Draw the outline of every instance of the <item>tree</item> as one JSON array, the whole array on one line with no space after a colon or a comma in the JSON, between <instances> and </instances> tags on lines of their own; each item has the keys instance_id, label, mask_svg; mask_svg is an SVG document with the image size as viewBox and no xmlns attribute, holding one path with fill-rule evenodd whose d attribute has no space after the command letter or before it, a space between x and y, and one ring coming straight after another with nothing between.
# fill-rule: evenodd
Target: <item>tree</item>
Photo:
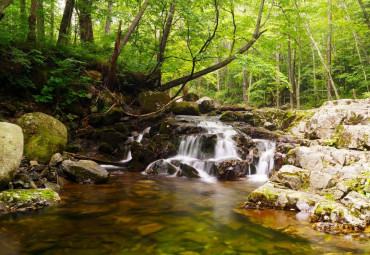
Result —
<instances>
[{"instance_id":1,"label":"tree","mask_svg":"<svg viewBox=\"0 0 370 255\"><path fill-rule=\"evenodd\" d=\"M80 38L82 42L88 42L92 43L94 41L94 37L92 21L91 16L92 4L92 0L80 0L78 3L77 7L79 11L78 15L79 19L80 31Z\"/></svg>"},{"instance_id":2,"label":"tree","mask_svg":"<svg viewBox=\"0 0 370 255\"><path fill-rule=\"evenodd\" d=\"M0 20L6 15L3 13L6 8L14 1L12 0L0 0Z\"/></svg>"},{"instance_id":3,"label":"tree","mask_svg":"<svg viewBox=\"0 0 370 255\"><path fill-rule=\"evenodd\" d=\"M358 0L359 3L362 10L364 16L365 22L367 25L370 31L370 21L365 7L362 1L363 0Z\"/></svg>"},{"instance_id":4,"label":"tree","mask_svg":"<svg viewBox=\"0 0 370 255\"><path fill-rule=\"evenodd\" d=\"M110 34L111 32L112 13L113 6L113 2L112 0L108 0L108 5L107 14L105 26L105 32L106 34Z\"/></svg>"},{"instance_id":5,"label":"tree","mask_svg":"<svg viewBox=\"0 0 370 255\"><path fill-rule=\"evenodd\" d=\"M44 0L37 0L37 32L38 40L43 41L45 37L45 23L44 6Z\"/></svg>"},{"instance_id":6,"label":"tree","mask_svg":"<svg viewBox=\"0 0 370 255\"><path fill-rule=\"evenodd\" d=\"M35 42L36 40L36 26L37 4L37 0L31 0L30 14L29 17L29 30L28 34L27 39L29 42Z\"/></svg>"},{"instance_id":7,"label":"tree","mask_svg":"<svg viewBox=\"0 0 370 255\"><path fill-rule=\"evenodd\" d=\"M62 19L60 26L58 40L57 44L64 44L68 43L69 34L69 30L71 25L71 22L75 0L66 0L66 2Z\"/></svg>"}]
</instances>

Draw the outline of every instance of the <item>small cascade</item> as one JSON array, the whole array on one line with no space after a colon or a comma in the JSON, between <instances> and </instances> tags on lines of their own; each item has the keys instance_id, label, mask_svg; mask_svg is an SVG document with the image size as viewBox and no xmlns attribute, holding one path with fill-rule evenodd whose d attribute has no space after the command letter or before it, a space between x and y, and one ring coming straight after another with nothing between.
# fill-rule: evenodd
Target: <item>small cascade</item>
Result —
<instances>
[{"instance_id":1,"label":"small cascade","mask_svg":"<svg viewBox=\"0 0 370 255\"><path fill-rule=\"evenodd\" d=\"M255 181L261 181L259 182L267 181L268 179L268 175L274 167L274 161L275 149L276 145L275 142L267 140L259 139L253 139L256 144L257 148L259 152L259 157L258 161L256 165L256 173L255 175L251 175L251 179Z\"/></svg>"}]
</instances>

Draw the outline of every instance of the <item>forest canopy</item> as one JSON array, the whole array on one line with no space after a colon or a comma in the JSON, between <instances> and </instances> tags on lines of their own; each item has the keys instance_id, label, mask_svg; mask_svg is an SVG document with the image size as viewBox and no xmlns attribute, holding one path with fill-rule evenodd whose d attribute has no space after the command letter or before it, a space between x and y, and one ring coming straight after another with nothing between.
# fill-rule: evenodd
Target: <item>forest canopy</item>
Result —
<instances>
[{"instance_id":1,"label":"forest canopy","mask_svg":"<svg viewBox=\"0 0 370 255\"><path fill-rule=\"evenodd\" d=\"M227 104L266 106L276 106L289 105L298 109L318 106L324 101L338 98L369 97L369 68L370 59L368 55L370 27L369 15L370 1L358 0L314 0L310 1L284 0L271 1L265 0L141 0L0 0L0 56L8 59L26 73L33 72L35 64L48 63L52 57L53 67L44 85L40 87L30 75L20 78L4 78L0 81L22 88L34 87L39 89L36 99L42 102L50 101L57 86L79 85L82 89L70 91L72 97L86 96L83 91L90 81L80 77L85 65L93 61L99 61L106 66L104 84L113 90L127 84L127 74L134 74L135 82L141 81L145 89L169 91L173 96L183 88L203 96L209 96Z\"/></svg>"}]
</instances>

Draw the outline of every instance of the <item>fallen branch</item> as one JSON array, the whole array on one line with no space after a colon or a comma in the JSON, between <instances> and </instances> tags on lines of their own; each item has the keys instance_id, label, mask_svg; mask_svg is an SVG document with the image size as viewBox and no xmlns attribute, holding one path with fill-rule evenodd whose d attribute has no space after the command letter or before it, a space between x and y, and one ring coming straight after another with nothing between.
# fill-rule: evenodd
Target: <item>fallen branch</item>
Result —
<instances>
[{"instance_id":1,"label":"fallen branch","mask_svg":"<svg viewBox=\"0 0 370 255\"><path fill-rule=\"evenodd\" d=\"M121 167L128 166L128 162L117 162L106 160L96 157L92 157L84 155L77 154L69 152L64 152L67 154L75 158L85 160L90 160L94 161L98 163L111 165L118 166L123 166Z\"/></svg>"},{"instance_id":2,"label":"fallen branch","mask_svg":"<svg viewBox=\"0 0 370 255\"><path fill-rule=\"evenodd\" d=\"M246 107L232 106L227 106L219 108L220 111L251 111L254 109L250 107Z\"/></svg>"}]
</instances>

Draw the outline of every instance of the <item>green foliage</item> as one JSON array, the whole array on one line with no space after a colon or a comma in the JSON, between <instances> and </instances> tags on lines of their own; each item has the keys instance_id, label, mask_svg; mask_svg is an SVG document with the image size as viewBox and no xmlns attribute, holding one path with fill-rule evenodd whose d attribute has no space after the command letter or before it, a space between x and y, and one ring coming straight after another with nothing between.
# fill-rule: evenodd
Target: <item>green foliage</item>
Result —
<instances>
[{"instance_id":1,"label":"green foliage","mask_svg":"<svg viewBox=\"0 0 370 255\"><path fill-rule=\"evenodd\" d=\"M73 58L67 58L65 59L56 61L57 68L51 71L50 72L50 77L47 85L43 87L40 94L34 96L37 102L49 103L55 100L58 102L60 102L62 107L68 105L81 99L87 97L86 89L89 85L89 81L90 79L86 76L82 76L83 66L86 64Z\"/></svg>"}]
</instances>

